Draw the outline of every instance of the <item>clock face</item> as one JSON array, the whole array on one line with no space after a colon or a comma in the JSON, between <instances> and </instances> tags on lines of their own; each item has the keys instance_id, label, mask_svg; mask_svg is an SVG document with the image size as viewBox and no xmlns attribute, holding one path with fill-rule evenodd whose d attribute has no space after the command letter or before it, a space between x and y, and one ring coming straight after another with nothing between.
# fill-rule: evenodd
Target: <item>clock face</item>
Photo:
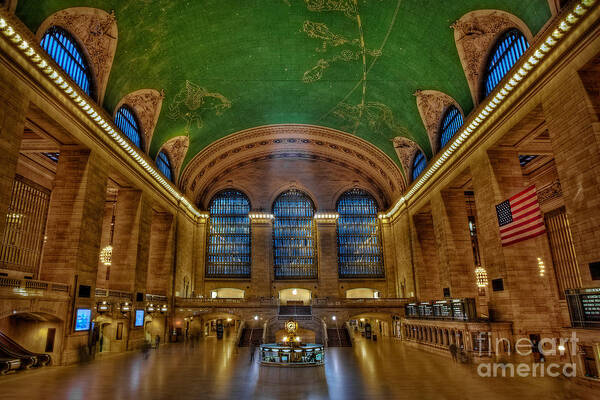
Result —
<instances>
[{"instance_id":1,"label":"clock face","mask_svg":"<svg viewBox=\"0 0 600 400\"><path fill-rule=\"evenodd\" d=\"M297 329L297 323L294 321L290 321L286 322L286 330L291 333L295 332Z\"/></svg>"}]
</instances>

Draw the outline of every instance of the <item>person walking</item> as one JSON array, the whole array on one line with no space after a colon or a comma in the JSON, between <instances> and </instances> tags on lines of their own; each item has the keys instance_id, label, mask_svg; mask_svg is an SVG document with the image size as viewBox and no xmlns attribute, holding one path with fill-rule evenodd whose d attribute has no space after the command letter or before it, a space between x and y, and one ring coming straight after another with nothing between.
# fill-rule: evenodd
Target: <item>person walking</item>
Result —
<instances>
[{"instance_id":1,"label":"person walking","mask_svg":"<svg viewBox=\"0 0 600 400\"><path fill-rule=\"evenodd\" d=\"M157 351L159 349L160 341L160 336L158 335L156 335L155 340L155 347Z\"/></svg>"},{"instance_id":2,"label":"person walking","mask_svg":"<svg viewBox=\"0 0 600 400\"><path fill-rule=\"evenodd\" d=\"M254 360L255 353L256 349L256 346L254 342L251 343L250 352L250 362L253 362Z\"/></svg>"},{"instance_id":3,"label":"person walking","mask_svg":"<svg viewBox=\"0 0 600 400\"><path fill-rule=\"evenodd\" d=\"M453 343L451 345L450 343L449 350L450 351L453 361L456 362L457 362L457 356L458 350L457 346Z\"/></svg>"}]
</instances>

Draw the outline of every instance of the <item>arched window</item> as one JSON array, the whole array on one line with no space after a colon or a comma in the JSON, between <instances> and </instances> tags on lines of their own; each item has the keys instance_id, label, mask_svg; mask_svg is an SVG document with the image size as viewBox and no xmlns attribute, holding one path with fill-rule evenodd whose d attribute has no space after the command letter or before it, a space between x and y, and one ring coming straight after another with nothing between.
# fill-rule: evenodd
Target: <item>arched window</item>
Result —
<instances>
[{"instance_id":1,"label":"arched window","mask_svg":"<svg viewBox=\"0 0 600 400\"><path fill-rule=\"evenodd\" d=\"M439 149L443 148L457 132L463 124L463 117L459 110L452 104L446 111L442 120L439 133L440 143Z\"/></svg>"},{"instance_id":2,"label":"arched window","mask_svg":"<svg viewBox=\"0 0 600 400\"><path fill-rule=\"evenodd\" d=\"M412 180L414 181L423 171L426 165L426 160L425 156L422 151L419 150L415 155L413 160L412 167Z\"/></svg>"},{"instance_id":3,"label":"arched window","mask_svg":"<svg viewBox=\"0 0 600 400\"><path fill-rule=\"evenodd\" d=\"M353 189L342 194L337 203L337 211L339 215L337 223L338 258L338 270L340 278L379 278L384 277L383 258L380 243L380 229L377 202L369 193L361 189Z\"/></svg>"},{"instance_id":4,"label":"arched window","mask_svg":"<svg viewBox=\"0 0 600 400\"><path fill-rule=\"evenodd\" d=\"M57 26L52 26L45 33L41 41L41 46L49 55L73 80L82 90L92 98L95 96L91 72L89 65L81 49L73 37L65 30Z\"/></svg>"},{"instance_id":5,"label":"arched window","mask_svg":"<svg viewBox=\"0 0 600 400\"><path fill-rule=\"evenodd\" d=\"M156 164L158 168L163 174L167 178L172 181L172 171L171 164L167 155L164 151L160 151L157 156L156 163Z\"/></svg>"},{"instance_id":6,"label":"arched window","mask_svg":"<svg viewBox=\"0 0 600 400\"><path fill-rule=\"evenodd\" d=\"M274 250L274 267L276 279L313 279L317 277L316 250L313 225L314 207L313 202L305 193L293 189L280 194L273 204L274 222L273 230Z\"/></svg>"},{"instance_id":7,"label":"arched window","mask_svg":"<svg viewBox=\"0 0 600 400\"><path fill-rule=\"evenodd\" d=\"M216 194L209 203L209 233L207 243L207 254L206 277L235 277L246 278L250 277L251 267L251 230L249 214L250 210L250 202L246 195L237 190L227 189Z\"/></svg>"},{"instance_id":8,"label":"arched window","mask_svg":"<svg viewBox=\"0 0 600 400\"><path fill-rule=\"evenodd\" d=\"M142 136L140 130L139 124L135 115L134 111L127 105L122 105L118 110L115 116L115 123L121 130L138 148L142 149Z\"/></svg>"},{"instance_id":9,"label":"arched window","mask_svg":"<svg viewBox=\"0 0 600 400\"><path fill-rule=\"evenodd\" d=\"M529 46L528 41L518 29L511 29L502 35L498 40L488 59L485 71L484 81L483 96L487 97L509 71L517 61L525 52Z\"/></svg>"}]
</instances>

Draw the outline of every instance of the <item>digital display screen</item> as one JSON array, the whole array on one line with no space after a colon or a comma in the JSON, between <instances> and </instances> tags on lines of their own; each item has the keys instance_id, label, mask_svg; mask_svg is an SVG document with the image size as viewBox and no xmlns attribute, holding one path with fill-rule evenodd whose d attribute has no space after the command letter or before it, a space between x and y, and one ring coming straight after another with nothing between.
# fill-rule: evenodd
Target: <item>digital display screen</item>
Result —
<instances>
[{"instance_id":1,"label":"digital display screen","mask_svg":"<svg viewBox=\"0 0 600 400\"><path fill-rule=\"evenodd\" d=\"M75 326L75 331L86 331L90 329L91 319L91 309L82 308L78 309L77 308Z\"/></svg>"},{"instance_id":2,"label":"digital display screen","mask_svg":"<svg viewBox=\"0 0 600 400\"><path fill-rule=\"evenodd\" d=\"M144 325L144 317L145 311L142 309L137 309L135 312L135 319L134 326L136 327L140 327Z\"/></svg>"}]
</instances>

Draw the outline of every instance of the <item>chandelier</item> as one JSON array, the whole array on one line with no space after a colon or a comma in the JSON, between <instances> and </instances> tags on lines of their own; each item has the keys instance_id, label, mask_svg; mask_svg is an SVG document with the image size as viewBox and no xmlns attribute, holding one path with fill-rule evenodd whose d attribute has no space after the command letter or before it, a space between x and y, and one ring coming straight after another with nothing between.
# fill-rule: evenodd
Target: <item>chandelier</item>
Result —
<instances>
[{"instance_id":1,"label":"chandelier","mask_svg":"<svg viewBox=\"0 0 600 400\"><path fill-rule=\"evenodd\" d=\"M111 227L110 240L109 244L101 250L99 258L102 263L107 267L111 266L112 262L113 246L112 246L114 234L115 218L115 210L116 200L113 204L111 223Z\"/></svg>"},{"instance_id":2,"label":"chandelier","mask_svg":"<svg viewBox=\"0 0 600 400\"><path fill-rule=\"evenodd\" d=\"M100 255L100 260L104 265L109 266L112 264L112 259L113 247L109 244L101 250Z\"/></svg>"},{"instance_id":3,"label":"chandelier","mask_svg":"<svg viewBox=\"0 0 600 400\"><path fill-rule=\"evenodd\" d=\"M483 288L487 287L488 283L488 279L487 272L483 267L479 266L475 269L476 281L477 285L479 288Z\"/></svg>"}]
</instances>

